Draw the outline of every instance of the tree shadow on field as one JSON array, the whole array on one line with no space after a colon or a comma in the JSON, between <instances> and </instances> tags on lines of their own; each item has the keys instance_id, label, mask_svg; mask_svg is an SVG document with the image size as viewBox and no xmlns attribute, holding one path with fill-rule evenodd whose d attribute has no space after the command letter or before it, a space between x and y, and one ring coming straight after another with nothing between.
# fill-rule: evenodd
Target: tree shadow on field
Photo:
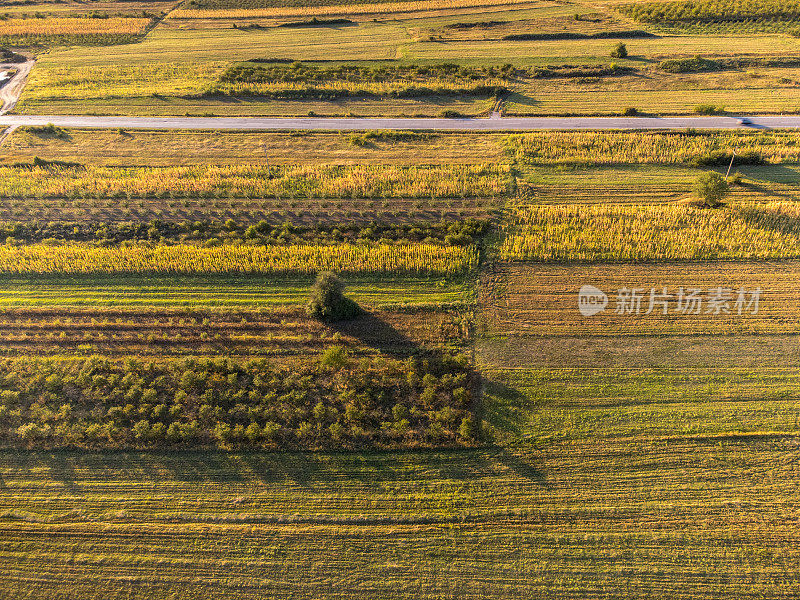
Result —
<instances>
[{"instance_id":1,"label":"tree shadow on field","mask_svg":"<svg viewBox=\"0 0 800 600\"><path fill-rule=\"evenodd\" d=\"M504 98L505 104L516 104L522 106L526 106L533 107L541 105L541 101L539 101L534 98L519 92L513 92Z\"/></svg>"},{"instance_id":2,"label":"tree shadow on field","mask_svg":"<svg viewBox=\"0 0 800 600\"><path fill-rule=\"evenodd\" d=\"M774 195L774 190L768 186L771 184L796 184L800 182L800 170L783 165L764 165L738 164L734 160L733 171L737 171L746 177L747 181L744 182L744 186L753 189L761 191L767 195ZM722 172L727 169L727 164L718 168ZM759 185L761 183L766 183L766 187Z\"/></svg>"},{"instance_id":3,"label":"tree shadow on field","mask_svg":"<svg viewBox=\"0 0 800 600\"><path fill-rule=\"evenodd\" d=\"M506 467L516 475L529 481L540 485L544 487L550 487L546 480L545 473L533 464L529 457L503 449L497 456L497 461Z\"/></svg>"},{"instance_id":4,"label":"tree shadow on field","mask_svg":"<svg viewBox=\"0 0 800 600\"><path fill-rule=\"evenodd\" d=\"M527 401L527 397L518 390L509 386L502 382L484 379L483 386L483 400L481 408L482 412L481 417L494 428L504 433L516 437L522 435L522 420L523 402Z\"/></svg>"},{"instance_id":5,"label":"tree shadow on field","mask_svg":"<svg viewBox=\"0 0 800 600\"><path fill-rule=\"evenodd\" d=\"M362 308L361 314L353 319L331 323L327 325L332 329L343 336L355 338L359 343L384 353L408 355L413 354L420 350L421 346L415 341L386 321L375 314Z\"/></svg>"}]
</instances>

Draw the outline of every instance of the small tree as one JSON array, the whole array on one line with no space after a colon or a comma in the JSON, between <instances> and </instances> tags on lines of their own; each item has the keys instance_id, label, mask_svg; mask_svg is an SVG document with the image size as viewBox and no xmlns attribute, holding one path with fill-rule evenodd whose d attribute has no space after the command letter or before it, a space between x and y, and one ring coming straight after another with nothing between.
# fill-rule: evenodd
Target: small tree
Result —
<instances>
[{"instance_id":1,"label":"small tree","mask_svg":"<svg viewBox=\"0 0 800 600\"><path fill-rule=\"evenodd\" d=\"M694 191L696 196L705 206L712 207L717 207L721 205L724 198L730 193L729 186L725 178L720 174L714 171L710 171L699 176L696 181Z\"/></svg>"},{"instance_id":2,"label":"small tree","mask_svg":"<svg viewBox=\"0 0 800 600\"><path fill-rule=\"evenodd\" d=\"M625 43L620 42L613 48L610 55L614 58L627 58L628 54L627 48Z\"/></svg>"},{"instance_id":3,"label":"small tree","mask_svg":"<svg viewBox=\"0 0 800 600\"><path fill-rule=\"evenodd\" d=\"M307 308L308 314L315 319L332 322L351 319L359 314L360 308L354 301L344 296L344 285L333 272L322 272L318 276L314 284Z\"/></svg>"}]
</instances>

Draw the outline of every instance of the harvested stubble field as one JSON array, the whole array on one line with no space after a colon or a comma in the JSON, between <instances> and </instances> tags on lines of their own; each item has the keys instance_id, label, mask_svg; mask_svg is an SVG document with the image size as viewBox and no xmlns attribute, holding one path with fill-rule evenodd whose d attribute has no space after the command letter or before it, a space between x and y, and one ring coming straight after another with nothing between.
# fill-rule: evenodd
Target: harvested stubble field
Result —
<instances>
[{"instance_id":1,"label":"harvested stubble field","mask_svg":"<svg viewBox=\"0 0 800 600\"><path fill-rule=\"evenodd\" d=\"M624 440L697 438L709 439L794 438L798 431L797 375L795 365L798 350L795 335L800 319L795 278L796 260L770 263L757 262L644 265L536 265L506 264L485 275L479 322L484 337L478 342L478 361L486 378L485 417L496 440L530 439L546 446L560 440L586 441L601 438ZM609 302L605 310L593 316L583 316L578 309L578 289L591 284L608 294ZM621 289L637 289L643 298L640 309L620 313L617 292ZM677 312L681 288L687 293L696 288L702 301L699 314ZM747 290L746 300L756 288L762 290L756 315L747 305L740 315L736 305L739 290ZM726 297L725 307L718 312L713 302L720 287ZM648 314L652 288L656 302ZM667 301L668 312L664 315L661 300Z\"/></svg>"},{"instance_id":2,"label":"harvested stubble field","mask_svg":"<svg viewBox=\"0 0 800 600\"><path fill-rule=\"evenodd\" d=\"M651 264L608 264L563 265L506 263L485 274L481 292L485 332L491 336L516 335L538 337L587 337L608 335L643 336L643 343L653 341L656 335L790 335L800 331L800 294L794 282L800 263L795 260L784 261L694 262ZM748 310L739 315L734 307L735 295L728 305L732 313L707 314L704 303L700 314L684 315L675 312L679 289L699 288L706 303L717 287L762 291L757 315ZM609 295L607 310L590 318L583 318L578 310L578 289L585 284L594 285ZM616 314L616 293L623 288L644 290L640 313ZM660 294L665 287L669 295L670 311L664 316L662 303L656 304L653 311L645 316L652 287ZM750 364L760 360L760 353L740 358ZM526 360L545 360L545 357L527 356Z\"/></svg>"},{"instance_id":3,"label":"harvested stubble field","mask_svg":"<svg viewBox=\"0 0 800 600\"><path fill-rule=\"evenodd\" d=\"M94 165L113 166L168 166L210 164L215 165L268 164L275 165L354 164L362 165L383 164L398 166L497 163L503 161L506 135L489 133L402 133L374 131L361 134L350 134L334 132L273 132L97 130L67 129L64 136L47 135L20 128L6 139L0 149L0 155L7 164L30 163L37 157L49 161L73 162L76 156Z\"/></svg>"},{"instance_id":4,"label":"harvested stubble field","mask_svg":"<svg viewBox=\"0 0 800 600\"><path fill-rule=\"evenodd\" d=\"M179 309L179 303L172 303L163 308L151 304L137 308L121 305L87 307L87 303L67 309L69 302L42 308L4 308L0 314L3 330L0 340L3 356L88 356L96 354L122 359L132 356L155 358L189 356L234 357L265 357L299 365L316 360L317 355L332 345L343 348L355 357L382 353L411 354L420 346L438 346L467 347L472 331L472 307L468 305L409 305L394 309L374 310L368 315L340 326L329 327L308 319L306 314L295 305L253 308L234 305Z\"/></svg>"},{"instance_id":5,"label":"harvested stubble field","mask_svg":"<svg viewBox=\"0 0 800 600\"><path fill-rule=\"evenodd\" d=\"M793 524L797 503L795 440L757 436L732 439L612 440L605 438L516 450L493 449L452 452L358 454L142 453L6 452L2 456L3 547L9 566L2 584L9 593L29 598L148 598L169 594L179 599L284 597L381 598L578 598L605 594L616 596L737 599L757 591L767 597L797 594L797 531ZM70 571L71 595L65 594L60 576ZM342 571L348 571L347 586L340 585Z\"/></svg>"}]
</instances>

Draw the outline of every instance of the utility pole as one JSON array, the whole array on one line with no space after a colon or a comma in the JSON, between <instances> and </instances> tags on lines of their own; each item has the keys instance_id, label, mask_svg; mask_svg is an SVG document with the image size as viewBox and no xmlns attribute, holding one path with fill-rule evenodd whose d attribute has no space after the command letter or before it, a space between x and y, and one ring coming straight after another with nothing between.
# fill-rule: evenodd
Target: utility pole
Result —
<instances>
[{"instance_id":1,"label":"utility pole","mask_svg":"<svg viewBox=\"0 0 800 600\"><path fill-rule=\"evenodd\" d=\"M736 154L734 148L733 153L726 175L726 179L729 177Z\"/></svg>"}]
</instances>

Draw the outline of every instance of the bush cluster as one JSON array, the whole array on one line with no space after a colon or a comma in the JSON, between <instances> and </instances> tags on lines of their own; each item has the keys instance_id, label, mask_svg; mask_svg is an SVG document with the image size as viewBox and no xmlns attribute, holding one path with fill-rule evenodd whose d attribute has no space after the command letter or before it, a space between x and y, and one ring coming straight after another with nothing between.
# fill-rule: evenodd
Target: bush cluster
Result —
<instances>
[{"instance_id":1,"label":"bush cluster","mask_svg":"<svg viewBox=\"0 0 800 600\"><path fill-rule=\"evenodd\" d=\"M335 273L327 271L319 274L313 286L307 309L308 315L317 320L332 322L336 322L355 318L361 311L360 307L351 299L344 296L344 285Z\"/></svg>"},{"instance_id":2,"label":"bush cluster","mask_svg":"<svg viewBox=\"0 0 800 600\"><path fill-rule=\"evenodd\" d=\"M465 246L473 243L488 232L490 225L489 221L472 219L456 222L445 221L429 223L404 224L373 223L365 225L343 223L337 226L321 223L314 226L297 225L287 222L278 224L261 221L254 224L240 223L230 219L224 222L210 221L171 222L156 220L149 223L131 222L114 223L100 222L40 222L36 221L0 223L0 239L10 243L54 243L66 241L93 242L99 245L114 245L129 241L186 242L205 242L211 245L224 242L236 242L275 245L311 243L324 245L346 242L376 243L418 242L456 246Z\"/></svg>"},{"instance_id":3,"label":"bush cluster","mask_svg":"<svg viewBox=\"0 0 800 600\"><path fill-rule=\"evenodd\" d=\"M24 57L15 53L9 49L4 47L0 47L0 62L7 63L18 63L26 61Z\"/></svg>"},{"instance_id":4,"label":"bush cluster","mask_svg":"<svg viewBox=\"0 0 800 600\"><path fill-rule=\"evenodd\" d=\"M622 67L613 63L609 65L586 65L582 66L572 65L554 65L539 67L533 67L524 73L532 78L543 79L568 78L601 77L620 75L631 73L633 69L629 67Z\"/></svg>"},{"instance_id":5,"label":"bush cluster","mask_svg":"<svg viewBox=\"0 0 800 600\"><path fill-rule=\"evenodd\" d=\"M659 68L665 72L674 73L688 73L710 71L717 71L721 69L720 63L715 60L706 59L698 55L692 58L672 59L665 60L659 63Z\"/></svg>"},{"instance_id":6,"label":"bush cluster","mask_svg":"<svg viewBox=\"0 0 800 600\"><path fill-rule=\"evenodd\" d=\"M397 142L406 142L429 141L439 136L433 133L427 133L403 131L379 130L377 131L370 131L360 134L350 134L346 137L349 144L356 146L367 146L376 142L386 142L390 143Z\"/></svg>"},{"instance_id":7,"label":"bush cluster","mask_svg":"<svg viewBox=\"0 0 800 600\"><path fill-rule=\"evenodd\" d=\"M462 66L451 63L443 63L428 65L397 65L375 66L344 65L324 67L295 62L290 65L282 64L261 65L241 64L231 66L219 77L222 83L256 83L269 82L319 84L335 81L368 82L391 82L399 79L418 80L433 78L458 82L467 80L478 81L491 77L507 77L513 69L510 64L499 67L488 66L482 67Z\"/></svg>"},{"instance_id":8,"label":"bush cluster","mask_svg":"<svg viewBox=\"0 0 800 600\"><path fill-rule=\"evenodd\" d=\"M226 358L151 362L129 358L120 363L98 355L76 362L66 360L26 358L0 361L0 443L8 447L59 448L247 447L289 449L426 446L468 444L476 438L475 420L471 409L474 380L465 358L448 354L413 357L403 361L381 357L356 359L337 347L327 350L320 360L281 366L261 359L239 364Z\"/></svg>"}]
</instances>

